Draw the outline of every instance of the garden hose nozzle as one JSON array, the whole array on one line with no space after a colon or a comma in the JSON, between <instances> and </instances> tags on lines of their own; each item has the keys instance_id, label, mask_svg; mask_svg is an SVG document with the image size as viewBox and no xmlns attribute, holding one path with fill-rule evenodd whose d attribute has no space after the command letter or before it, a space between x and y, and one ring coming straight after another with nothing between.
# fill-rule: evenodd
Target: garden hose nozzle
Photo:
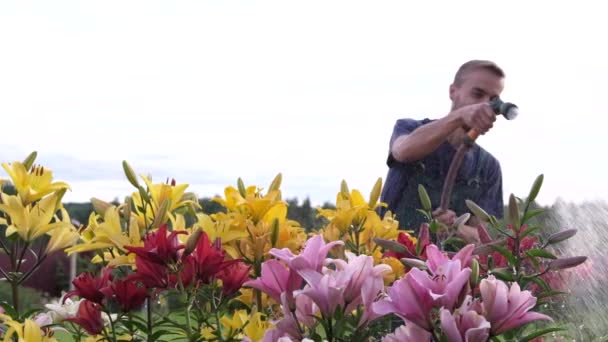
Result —
<instances>
[{"instance_id":1,"label":"garden hose nozzle","mask_svg":"<svg viewBox=\"0 0 608 342\"><path fill-rule=\"evenodd\" d=\"M490 100L490 105L492 109L496 115L502 115L508 120L512 120L516 118L519 114L518 107L514 104L509 102L505 102L500 99L497 95ZM467 136L465 139L465 143L470 145L477 139L480 134L477 130L471 129L467 132Z\"/></svg>"}]
</instances>

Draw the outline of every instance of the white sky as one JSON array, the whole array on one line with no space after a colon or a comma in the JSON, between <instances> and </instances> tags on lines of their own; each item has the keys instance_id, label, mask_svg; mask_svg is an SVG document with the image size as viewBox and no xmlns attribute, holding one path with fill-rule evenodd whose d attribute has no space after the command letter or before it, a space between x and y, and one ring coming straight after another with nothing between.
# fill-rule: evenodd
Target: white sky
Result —
<instances>
[{"instance_id":1,"label":"white sky","mask_svg":"<svg viewBox=\"0 0 608 342\"><path fill-rule=\"evenodd\" d=\"M139 173L151 173L156 180L174 177L202 197L214 196L241 176L247 184L266 186L279 171L284 175L283 189L286 197L310 197L314 204L334 199L342 179L367 194L377 177L385 179L388 142L395 120L402 117L439 118L449 110L448 86L457 67L467 59L493 59L508 73L503 99L517 103L522 113L515 121L498 120L494 130L477 141L502 161L505 198L512 192L523 197L538 174L545 173L545 183L538 200L549 205L559 196L568 201L608 199L605 162L607 105L605 92L608 75L608 55L604 48L608 26L598 2L518 2L466 1L425 2L283 1L262 2L242 1L6 1L0 2L0 113L2 120L1 161L21 160L32 150L39 150L39 161L54 170L57 179L69 182L74 188L65 201L85 201L94 196L106 199L125 196L133 190L122 174L121 161L126 158Z\"/></svg>"}]
</instances>

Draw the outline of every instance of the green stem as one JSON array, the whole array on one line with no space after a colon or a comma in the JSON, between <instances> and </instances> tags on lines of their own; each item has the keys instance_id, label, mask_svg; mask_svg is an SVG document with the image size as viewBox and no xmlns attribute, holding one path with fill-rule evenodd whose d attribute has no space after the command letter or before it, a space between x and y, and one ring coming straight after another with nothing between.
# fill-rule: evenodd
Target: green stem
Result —
<instances>
[{"instance_id":1,"label":"green stem","mask_svg":"<svg viewBox=\"0 0 608 342\"><path fill-rule=\"evenodd\" d=\"M25 254L25 253L29 247L29 242L26 242L17 260L17 266L15 270L15 272L19 272L20 269L22 265Z\"/></svg>"},{"instance_id":2,"label":"green stem","mask_svg":"<svg viewBox=\"0 0 608 342\"><path fill-rule=\"evenodd\" d=\"M327 336L328 342L332 342L333 340L333 328L332 319L333 318L329 317L328 322L328 327Z\"/></svg>"},{"instance_id":3,"label":"green stem","mask_svg":"<svg viewBox=\"0 0 608 342\"><path fill-rule=\"evenodd\" d=\"M111 317L111 314L109 310L104 312L108 315L108 319L110 322L110 328L112 332L112 336L115 342L116 341L117 341L115 328L114 327L114 323Z\"/></svg>"},{"instance_id":4,"label":"green stem","mask_svg":"<svg viewBox=\"0 0 608 342\"><path fill-rule=\"evenodd\" d=\"M262 305L262 295L261 291L257 289L253 289L253 290L255 294L257 307L258 312L263 312ZM255 278L259 278L261 275L261 260L257 258L256 257L254 264L254 274Z\"/></svg>"},{"instance_id":5,"label":"green stem","mask_svg":"<svg viewBox=\"0 0 608 342\"><path fill-rule=\"evenodd\" d=\"M219 302L217 305L215 299L215 288L214 286L211 294L212 304L212 308L214 312L216 320L217 334L220 341L224 341L221 326L219 314ZM221 303L221 299L220 297L220 301Z\"/></svg>"},{"instance_id":6,"label":"green stem","mask_svg":"<svg viewBox=\"0 0 608 342\"><path fill-rule=\"evenodd\" d=\"M152 305L153 301L151 297L148 297L147 300L147 338L148 342L153 342L152 335Z\"/></svg>"},{"instance_id":7,"label":"green stem","mask_svg":"<svg viewBox=\"0 0 608 342\"><path fill-rule=\"evenodd\" d=\"M10 283L11 282L13 301L13 307L15 312L19 317L19 286L17 282L12 279L11 279Z\"/></svg>"},{"instance_id":8,"label":"green stem","mask_svg":"<svg viewBox=\"0 0 608 342\"><path fill-rule=\"evenodd\" d=\"M35 265L22 276L17 283L18 284L20 284L26 281L34 272L34 271L38 269L38 268L45 259L47 255L48 254L44 254L38 260Z\"/></svg>"},{"instance_id":9,"label":"green stem","mask_svg":"<svg viewBox=\"0 0 608 342\"><path fill-rule=\"evenodd\" d=\"M187 298L186 315L186 331L188 338L188 340L191 340L192 333L191 326L191 319L190 317L192 305L192 301L190 293L186 291L179 273L177 275L178 281L178 285L182 293L186 293Z\"/></svg>"}]
</instances>

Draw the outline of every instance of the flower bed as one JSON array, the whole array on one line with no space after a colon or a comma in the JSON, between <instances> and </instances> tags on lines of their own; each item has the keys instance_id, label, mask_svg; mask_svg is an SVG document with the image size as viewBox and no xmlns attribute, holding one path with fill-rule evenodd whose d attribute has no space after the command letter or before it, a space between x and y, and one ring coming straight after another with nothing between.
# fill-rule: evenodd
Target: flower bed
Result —
<instances>
[{"instance_id":1,"label":"flower bed","mask_svg":"<svg viewBox=\"0 0 608 342\"><path fill-rule=\"evenodd\" d=\"M135 190L120 206L92 198L94 209L87 224L75 228L60 201L70 185L53 181L52 170L35 164L35 152L23 161L2 164L17 193L2 193L0 207L1 247L11 260L10 268L2 269L2 276L13 288L13 303L1 303L0 333L5 340L54 341L59 330L77 340L183 341L376 341L500 341L511 340L530 341L561 329L547 312L541 312L542 303L560 294L551 282L556 272L585 263L586 257L559 259L545 248L574 236L575 230L562 231L542 240L538 228L526 225L540 211L528 209L542 185L542 176L537 179L525 200L510 196L508 220L500 222L470 201L467 205L479 220L480 245L467 244L452 235L457 225L466 221L468 216L457 219L454 227L448 227L433 219L424 188L420 188L421 202L430 222L421 226L416 237L409 231L398 231L398 223L390 211L379 217L381 179L376 182L368 200L343 182L336 198L336 209L318 209L318 213L328 223L316 230L287 219L288 207L281 194L281 174L265 189L245 185L241 180L225 189L224 197L215 198L226 210L209 216L202 212L197 196L187 191L188 185L175 182L155 183L150 177L138 177L128 164L123 162L126 177ZM73 280L74 290L65 294L58 302L31 313L19 309L19 286L42 265L46 256L61 249L68 254L94 252L91 262L100 265L100 273L82 273Z\"/></svg>"}]
</instances>

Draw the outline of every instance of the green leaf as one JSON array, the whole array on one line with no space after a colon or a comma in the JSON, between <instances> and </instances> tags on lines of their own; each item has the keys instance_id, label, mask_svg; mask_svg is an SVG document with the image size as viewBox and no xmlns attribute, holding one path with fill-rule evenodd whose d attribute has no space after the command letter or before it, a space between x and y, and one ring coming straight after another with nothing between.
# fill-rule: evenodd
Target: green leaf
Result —
<instances>
[{"instance_id":1,"label":"green leaf","mask_svg":"<svg viewBox=\"0 0 608 342\"><path fill-rule=\"evenodd\" d=\"M543 209L531 209L526 212L522 220L522 223L524 223L536 216L545 212L545 210Z\"/></svg>"},{"instance_id":2,"label":"green leaf","mask_svg":"<svg viewBox=\"0 0 608 342\"><path fill-rule=\"evenodd\" d=\"M544 290L542 291L552 291L551 287L541 278L537 276L533 276L531 277L527 277L530 281L536 284Z\"/></svg>"},{"instance_id":3,"label":"green leaf","mask_svg":"<svg viewBox=\"0 0 608 342\"><path fill-rule=\"evenodd\" d=\"M439 228L439 225L437 221L433 220L429 226L429 231L432 233L436 234Z\"/></svg>"},{"instance_id":4,"label":"green leaf","mask_svg":"<svg viewBox=\"0 0 608 342\"><path fill-rule=\"evenodd\" d=\"M491 249L492 248L504 256L508 261L510 266L511 265L515 265L516 261L516 259L513 255L511 251L504 247L500 245L491 245Z\"/></svg>"},{"instance_id":5,"label":"green leaf","mask_svg":"<svg viewBox=\"0 0 608 342\"><path fill-rule=\"evenodd\" d=\"M521 239L522 239L526 236L531 234L537 231L541 227L537 226L531 226L526 229L526 230L521 233L520 238Z\"/></svg>"},{"instance_id":6,"label":"green leaf","mask_svg":"<svg viewBox=\"0 0 608 342\"><path fill-rule=\"evenodd\" d=\"M18 319L18 317L17 313L12 306L8 302L4 301L0 301L0 307L2 307L7 315L11 317L13 319Z\"/></svg>"},{"instance_id":7,"label":"green leaf","mask_svg":"<svg viewBox=\"0 0 608 342\"><path fill-rule=\"evenodd\" d=\"M432 218L427 211L420 209L416 209L416 211L417 211L425 216L428 221L430 221Z\"/></svg>"},{"instance_id":8,"label":"green leaf","mask_svg":"<svg viewBox=\"0 0 608 342\"><path fill-rule=\"evenodd\" d=\"M567 329L560 327L551 327L539 330L520 339L521 342L527 342L539 337L547 334L553 332L561 331L565 331Z\"/></svg>"},{"instance_id":9,"label":"green leaf","mask_svg":"<svg viewBox=\"0 0 608 342\"><path fill-rule=\"evenodd\" d=\"M566 292L552 290L550 291L544 291L541 293L537 295L537 299L541 299L555 296L560 295L568 295L568 293Z\"/></svg>"},{"instance_id":10,"label":"green leaf","mask_svg":"<svg viewBox=\"0 0 608 342\"><path fill-rule=\"evenodd\" d=\"M543 249L531 249L526 252L526 255L530 257L538 257L552 259L556 259L557 257L548 251L547 251Z\"/></svg>"},{"instance_id":11,"label":"green leaf","mask_svg":"<svg viewBox=\"0 0 608 342\"><path fill-rule=\"evenodd\" d=\"M448 238L450 239L445 240L444 245L447 246L452 246L457 248L458 250L466 245L466 243L463 239L455 237Z\"/></svg>"},{"instance_id":12,"label":"green leaf","mask_svg":"<svg viewBox=\"0 0 608 342\"><path fill-rule=\"evenodd\" d=\"M535 180L528 196L528 200L529 202L533 202L536 198L539 192L543 182L544 176L543 174L540 174Z\"/></svg>"},{"instance_id":13,"label":"green leaf","mask_svg":"<svg viewBox=\"0 0 608 342\"><path fill-rule=\"evenodd\" d=\"M509 269L507 268L499 268L491 270L491 274L495 276L497 278L504 281L513 281L514 279L513 275Z\"/></svg>"},{"instance_id":14,"label":"green leaf","mask_svg":"<svg viewBox=\"0 0 608 342\"><path fill-rule=\"evenodd\" d=\"M515 235L514 235L513 231L506 229L501 228L497 228L497 231L502 234L512 239L515 239Z\"/></svg>"}]
</instances>

